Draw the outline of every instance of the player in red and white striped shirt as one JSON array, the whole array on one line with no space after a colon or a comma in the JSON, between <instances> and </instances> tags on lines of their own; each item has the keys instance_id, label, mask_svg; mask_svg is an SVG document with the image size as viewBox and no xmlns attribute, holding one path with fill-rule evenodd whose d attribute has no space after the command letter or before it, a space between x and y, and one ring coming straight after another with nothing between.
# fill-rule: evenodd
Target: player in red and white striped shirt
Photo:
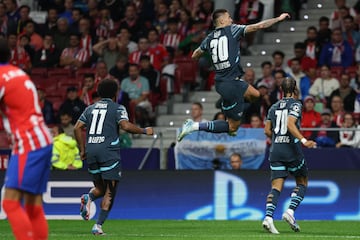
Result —
<instances>
[{"instance_id":1,"label":"player in red and white striped shirt","mask_svg":"<svg viewBox=\"0 0 360 240\"><path fill-rule=\"evenodd\" d=\"M42 195L45 191L51 164L52 139L48 129L44 122L43 116L38 101L38 97L36 88L33 83L25 72L19 68L8 63L11 53L6 40L0 39L0 113L2 117L5 129L11 134L14 142L11 156L6 174L5 183L5 193L1 203L11 225L13 233L16 239L48 239L48 227L42 205Z\"/></svg>"}]
</instances>

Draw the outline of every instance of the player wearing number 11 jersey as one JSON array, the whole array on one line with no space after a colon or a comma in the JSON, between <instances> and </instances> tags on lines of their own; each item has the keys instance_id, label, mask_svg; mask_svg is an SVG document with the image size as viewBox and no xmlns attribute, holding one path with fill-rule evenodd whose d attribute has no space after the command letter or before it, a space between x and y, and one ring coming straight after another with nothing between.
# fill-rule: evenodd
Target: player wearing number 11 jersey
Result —
<instances>
[{"instance_id":1,"label":"player wearing number 11 jersey","mask_svg":"<svg viewBox=\"0 0 360 240\"><path fill-rule=\"evenodd\" d=\"M185 136L194 131L198 130L217 133L227 132L233 134L237 131L241 123L240 121L244 110L244 98L251 101L259 97L260 93L257 90L242 79L243 72L240 63L240 40L246 34L270 27L276 23L290 17L288 13L282 13L279 17L265 20L255 24L247 25L240 25L234 24L227 10L223 9L214 10L212 17L215 28L202 42L199 47L193 52L192 59L198 59L204 52L208 52L211 56L212 62L216 73L215 78L215 85L216 91L222 96L222 109L228 120L217 120L209 122L204 122L200 123L194 122L190 119L186 120L178 137L178 141L181 141Z\"/></svg>"},{"instance_id":2,"label":"player wearing number 11 jersey","mask_svg":"<svg viewBox=\"0 0 360 240\"><path fill-rule=\"evenodd\" d=\"M45 192L51 164L52 140L49 130L45 124L39 103L37 92L33 83L25 72L19 68L8 63L11 54L6 40L0 39L0 116L8 133L12 135L13 143L12 151L5 179L5 192L2 201L2 206L6 214L16 239L48 239L48 227L42 204L42 193Z\"/></svg>"},{"instance_id":3,"label":"player wearing number 11 jersey","mask_svg":"<svg viewBox=\"0 0 360 240\"><path fill-rule=\"evenodd\" d=\"M144 129L136 126L128 121L128 115L124 106L120 105L115 102L119 87L117 82L111 79L105 79L99 82L97 90L101 100L87 107L78 120L74 127L75 135L80 147L80 152L82 159L86 159L88 164L88 170L93 178L94 186L88 194L84 194L81 198L81 202L80 213L84 220L90 220L90 206L92 201L102 197L101 208L97 221L92 230L93 235L103 235L102 226L108 216L113 204L115 197L118 183L121 176L120 147L119 130L121 129L130 133L140 134L153 135L153 128L149 127ZM86 143L83 142L82 135L82 128L86 128Z\"/></svg>"},{"instance_id":4,"label":"player wearing number 11 jersey","mask_svg":"<svg viewBox=\"0 0 360 240\"><path fill-rule=\"evenodd\" d=\"M277 205L278 199L283 187L284 182L289 173L295 177L296 185L292 193L289 208L283 213L282 217L290 226L295 231L300 231L300 228L296 222L294 216L294 212L303 199L306 191L308 180L308 172L301 145L302 144L307 147L315 147L315 142L306 140L300 132L299 129L301 119L302 105L299 101L293 98L296 90L296 80L289 78L285 78L281 84L281 88L285 97L274 104L269 110L267 120L265 127L265 134L272 138L269 158L271 171L271 190L267 197L266 206L266 216L263 222L263 227L271 233L275 234L279 233L275 227L273 221L273 214Z\"/></svg>"}]
</instances>

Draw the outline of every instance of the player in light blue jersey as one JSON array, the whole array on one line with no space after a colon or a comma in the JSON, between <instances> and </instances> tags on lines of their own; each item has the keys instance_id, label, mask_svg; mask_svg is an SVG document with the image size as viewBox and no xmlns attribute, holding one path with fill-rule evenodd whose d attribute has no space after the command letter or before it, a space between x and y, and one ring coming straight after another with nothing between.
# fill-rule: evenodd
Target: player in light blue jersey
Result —
<instances>
[{"instance_id":1,"label":"player in light blue jersey","mask_svg":"<svg viewBox=\"0 0 360 240\"><path fill-rule=\"evenodd\" d=\"M139 134L153 135L153 127L140 128L128 121L128 115L125 107L116 103L116 98L119 88L118 84L115 80L105 79L99 82L97 91L101 100L87 107L78 120L74 128L76 140L78 141L80 149L80 153L82 160L86 159L88 166L88 172L93 176L94 187L86 194L82 195L80 213L84 220L89 220L90 216L90 208L91 202L102 197L101 209L96 223L91 230L94 235L100 235L104 234L102 227L112 207L116 194L117 186L121 176L120 146L119 133L120 128L130 133ZM86 127L86 144L82 138L82 129Z\"/></svg>"},{"instance_id":2,"label":"player in light blue jersey","mask_svg":"<svg viewBox=\"0 0 360 240\"><path fill-rule=\"evenodd\" d=\"M281 88L284 94L284 98L273 104L268 112L267 121L265 127L265 134L272 139L269 158L271 171L271 190L267 197L266 204L266 216L263 222L263 227L269 232L275 234L279 233L273 222L273 214L276 208L279 197L286 179L289 173L295 177L296 185L292 193L289 208L283 213L282 217L290 226L295 232L300 231L300 226L295 222L294 212L304 198L308 182L308 171L301 144L309 148L316 147L316 142L305 139L299 130L301 121L302 105L299 101L294 98L296 87L296 81L291 78L285 78L282 83Z\"/></svg>"},{"instance_id":3,"label":"player in light blue jersey","mask_svg":"<svg viewBox=\"0 0 360 240\"><path fill-rule=\"evenodd\" d=\"M198 59L204 52L208 52L211 56L212 61L215 71L215 85L216 91L222 96L222 110L227 117L227 121L222 120L218 120L200 123L194 122L190 119L186 120L178 137L179 142L187 135L192 132L197 130L218 133L227 132L231 134L235 134L241 123L240 121L244 110L244 98L251 101L259 97L260 93L252 86L242 79L243 71L240 62L240 41L246 34L270 27L276 23L284 20L290 17L288 13L283 13L278 17L265 20L255 24L245 25L241 25L233 24L233 20L227 10L223 9L219 9L214 11L212 16L215 29L204 39L199 47L192 54L192 59Z\"/></svg>"}]
</instances>

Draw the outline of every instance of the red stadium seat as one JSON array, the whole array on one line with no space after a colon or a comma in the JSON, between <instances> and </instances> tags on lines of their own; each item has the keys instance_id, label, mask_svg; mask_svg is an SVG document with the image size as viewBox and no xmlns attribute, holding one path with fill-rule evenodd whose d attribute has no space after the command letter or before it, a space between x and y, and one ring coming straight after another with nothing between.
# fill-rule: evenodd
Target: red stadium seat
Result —
<instances>
[{"instance_id":1,"label":"red stadium seat","mask_svg":"<svg viewBox=\"0 0 360 240\"><path fill-rule=\"evenodd\" d=\"M0 149L7 149L11 148L11 141L8 135L5 131L0 131Z\"/></svg>"},{"instance_id":2,"label":"red stadium seat","mask_svg":"<svg viewBox=\"0 0 360 240\"><path fill-rule=\"evenodd\" d=\"M180 75L179 75L181 83L195 83L198 69L198 66L197 61L195 61L188 57L182 57L180 58L176 58L175 57L174 62L177 66L177 70L178 68L180 72Z\"/></svg>"},{"instance_id":3,"label":"red stadium seat","mask_svg":"<svg viewBox=\"0 0 360 240\"><path fill-rule=\"evenodd\" d=\"M76 79L79 79L77 80L82 81L83 79L84 74L91 73L95 74L96 70L92 68L81 68L77 70L75 74Z\"/></svg>"},{"instance_id":4,"label":"red stadium seat","mask_svg":"<svg viewBox=\"0 0 360 240\"><path fill-rule=\"evenodd\" d=\"M48 72L48 78L52 79L62 77L62 78L71 77L73 76L73 72L69 69L59 68L52 68L54 69L49 69Z\"/></svg>"},{"instance_id":5,"label":"red stadium seat","mask_svg":"<svg viewBox=\"0 0 360 240\"><path fill-rule=\"evenodd\" d=\"M339 79L341 75L344 71L344 68L342 67L331 67L331 76L337 79Z\"/></svg>"},{"instance_id":6,"label":"red stadium seat","mask_svg":"<svg viewBox=\"0 0 360 240\"><path fill-rule=\"evenodd\" d=\"M345 71L350 77L351 78L355 78L357 74L358 67L356 66L349 66L351 67L347 67Z\"/></svg>"},{"instance_id":7,"label":"red stadium seat","mask_svg":"<svg viewBox=\"0 0 360 240\"><path fill-rule=\"evenodd\" d=\"M31 71L31 75L30 73L31 78L47 78L48 76L48 72L47 68L33 68Z\"/></svg>"}]
</instances>

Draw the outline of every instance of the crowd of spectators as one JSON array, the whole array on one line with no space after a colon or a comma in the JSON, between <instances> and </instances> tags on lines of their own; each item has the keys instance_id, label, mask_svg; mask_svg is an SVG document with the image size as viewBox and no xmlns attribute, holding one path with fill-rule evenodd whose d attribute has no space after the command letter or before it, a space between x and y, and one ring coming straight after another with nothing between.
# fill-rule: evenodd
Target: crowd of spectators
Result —
<instances>
[{"instance_id":1,"label":"crowd of spectators","mask_svg":"<svg viewBox=\"0 0 360 240\"><path fill-rule=\"evenodd\" d=\"M214 9L214 2L210 0L163 0L151 1L131 0L125 1L89 0L37 1L38 9L32 9L26 5L21 5L15 0L2 0L0 4L0 37L8 39L12 54L11 63L20 67L31 75L36 68L61 69L72 74L74 82L54 90L50 85L60 85L50 78L46 84L42 81L37 86L45 118L48 124L59 124L61 118L67 115L73 124L86 106L97 100L96 87L100 80L110 78L117 80L121 88L118 101L128 108L132 121L144 127L155 124L154 108L156 104L156 97L165 94L160 87L160 78L164 75L175 75L174 58L188 58L212 28L211 15ZM294 55L289 57L279 50L273 51L272 60L261 63L262 75L256 79L255 72L252 68L245 69L244 79L261 91L261 98L254 103L250 103L244 115L244 124L250 124L254 115L264 123L269 106L281 98L280 84L283 77L292 77L297 81L299 99L304 103L303 127L317 127L328 124L321 120L330 112L330 119L339 127L345 127L345 113L352 113L355 128L359 122L360 104L360 36L359 27L360 1L352 7L346 5L346 0L335 0L336 8L331 15L319 17L319 26L309 26L303 40L294 44ZM235 1L234 23L248 24L260 21L264 13L264 4L258 0ZM209 89L212 73L209 56L205 55L198 62L198 81L193 89ZM275 11L291 11L299 20L299 9L306 8L306 0L275 1ZM30 17L33 10L46 11L46 22L39 22ZM254 36L248 35L242 43L243 55L252 54L245 50L254 43ZM61 91L61 103L52 108L50 94ZM92 69L88 73L78 74L83 69ZM341 139L336 141L335 146L342 146ZM321 114L315 120L311 120L315 113ZM316 134L312 130L308 136Z\"/></svg>"}]
</instances>

